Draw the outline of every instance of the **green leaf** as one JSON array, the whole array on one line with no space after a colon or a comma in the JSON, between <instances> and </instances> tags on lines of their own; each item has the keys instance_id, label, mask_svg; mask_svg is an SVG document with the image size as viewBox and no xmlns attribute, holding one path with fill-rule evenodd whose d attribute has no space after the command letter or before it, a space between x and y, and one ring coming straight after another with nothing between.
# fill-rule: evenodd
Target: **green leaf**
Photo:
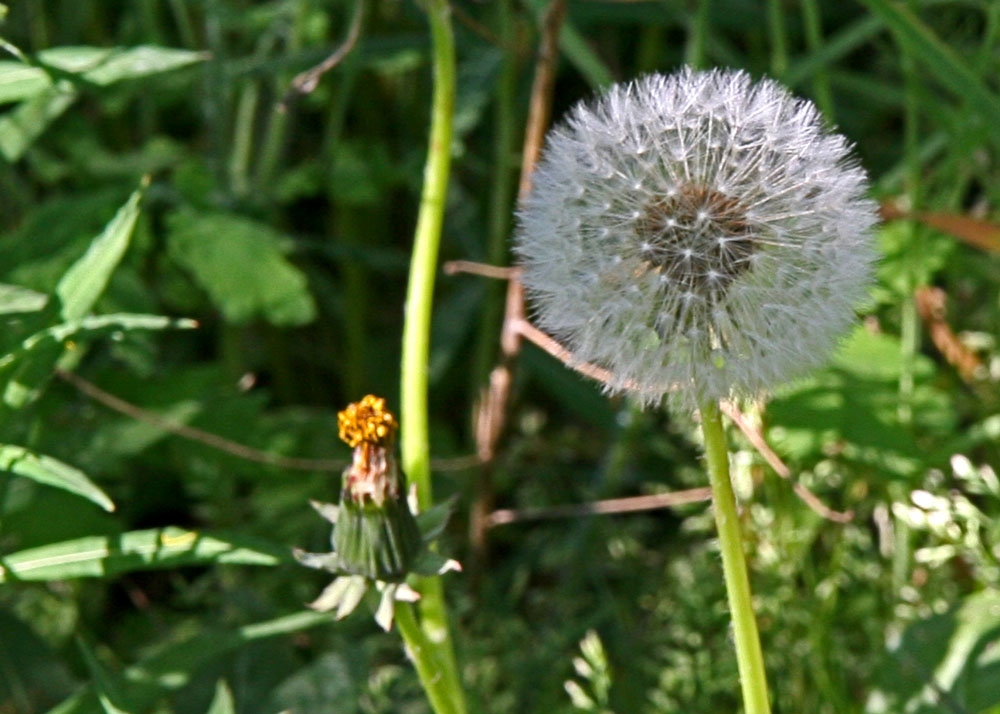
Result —
<instances>
[{"instance_id":1,"label":"green leaf","mask_svg":"<svg viewBox=\"0 0 1000 714\"><path fill-rule=\"evenodd\" d=\"M900 346L898 338L883 334L872 334L858 326L835 354L830 367L780 389L768 407L771 443L780 452L799 461L823 457L824 447L836 443L843 459L870 468L883 477L893 474L909 478L919 475L925 466L941 466L916 437L921 434L933 434L940 438L952 432L956 421L954 404L933 382L935 362L919 354L914 361L915 388L912 396L914 421L911 427L900 424L898 418L900 362Z\"/></svg>"},{"instance_id":2,"label":"green leaf","mask_svg":"<svg viewBox=\"0 0 1000 714\"><path fill-rule=\"evenodd\" d=\"M18 160L47 127L71 105L78 96L77 80L72 75L78 75L80 84L106 86L125 80L140 78L180 68L206 59L206 54L192 51L151 46L139 46L130 48L64 47L54 48L40 52L32 65L7 61L0 63L0 103L21 100L21 104L0 118L0 155L12 162Z\"/></svg>"},{"instance_id":3,"label":"green leaf","mask_svg":"<svg viewBox=\"0 0 1000 714\"><path fill-rule=\"evenodd\" d=\"M17 313L36 312L44 308L48 300L48 296L23 287L0 283L0 315Z\"/></svg>"},{"instance_id":4,"label":"green leaf","mask_svg":"<svg viewBox=\"0 0 1000 714\"><path fill-rule=\"evenodd\" d=\"M0 103L27 99L52 86L55 79L65 79L72 83L73 79L65 75L77 75L86 83L99 86L107 86L120 81L140 78L181 68L207 59L207 53L146 45L128 48L110 48L83 46L67 46L43 50L30 60L33 64L10 60L0 61Z\"/></svg>"},{"instance_id":5,"label":"green leaf","mask_svg":"<svg viewBox=\"0 0 1000 714\"><path fill-rule=\"evenodd\" d=\"M978 714L1000 706L1000 665L995 652L1000 645L1000 590L988 589L966 597L961 604L949 611L915 623L908 627L898 645L892 649L879 673L878 686L869 697L866 710L870 714L885 712L912 712L916 714L935 714L942 711L959 711Z\"/></svg>"},{"instance_id":6,"label":"green leaf","mask_svg":"<svg viewBox=\"0 0 1000 714\"><path fill-rule=\"evenodd\" d=\"M51 79L42 68L30 66L18 61L5 60L0 62L0 104L28 99L40 93L52 85Z\"/></svg>"},{"instance_id":7,"label":"green leaf","mask_svg":"<svg viewBox=\"0 0 1000 714\"><path fill-rule=\"evenodd\" d=\"M103 292L112 273L119 263L127 248L139 213L139 204L148 178L142 187L135 191L107 225L100 235L95 238L84 255L65 273L56 288L56 294L61 302L61 316L65 321L80 319L90 312L94 304Z\"/></svg>"},{"instance_id":8,"label":"green leaf","mask_svg":"<svg viewBox=\"0 0 1000 714\"><path fill-rule=\"evenodd\" d=\"M333 616L307 611L241 627L232 631L208 632L184 642L173 644L127 669L119 679L126 694L136 710L144 710L168 692L176 691L185 686L214 659L254 641L291 633L333 622ZM53 709L47 714L101 714L101 708L91 684Z\"/></svg>"},{"instance_id":9,"label":"green leaf","mask_svg":"<svg viewBox=\"0 0 1000 714\"><path fill-rule=\"evenodd\" d=\"M115 511L115 506L111 499L82 472L54 458L32 452L21 446L0 444L0 470L12 473L76 494L93 502L108 512Z\"/></svg>"},{"instance_id":10,"label":"green leaf","mask_svg":"<svg viewBox=\"0 0 1000 714\"><path fill-rule=\"evenodd\" d=\"M259 316L276 325L302 325L315 319L316 309L304 274L282 255L282 236L266 225L247 219L223 213L198 213L183 209L170 217L169 251L173 259L190 271L199 285L205 289L214 303L231 323L244 323Z\"/></svg>"},{"instance_id":11,"label":"green leaf","mask_svg":"<svg viewBox=\"0 0 1000 714\"><path fill-rule=\"evenodd\" d=\"M86 577L108 577L131 571L169 568L208 563L272 566L293 561L288 549L260 539L238 535L210 534L174 527L129 532L114 536L91 536L29 549L0 558L0 582L61 580Z\"/></svg>"},{"instance_id":12,"label":"green leaf","mask_svg":"<svg viewBox=\"0 0 1000 714\"><path fill-rule=\"evenodd\" d=\"M334 711L338 714L356 714L359 710L359 703L362 699L359 682L364 682L369 673L365 672L363 663L359 664L357 652L329 651L302 667L275 688L272 697L272 707L267 711L312 712ZM370 675L373 679L377 676L373 670Z\"/></svg>"},{"instance_id":13,"label":"green leaf","mask_svg":"<svg viewBox=\"0 0 1000 714\"><path fill-rule=\"evenodd\" d=\"M121 698L111 678L94 654L81 637L77 637L78 647L82 654L85 663L91 675L99 701L105 714L128 714L128 712L117 704Z\"/></svg>"},{"instance_id":14,"label":"green leaf","mask_svg":"<svg viewBox=\"0 0 1000 714\"><path fill-rule=\"evenodd\" d=\"M232 692L224 680L220 680L217 684L215 694L206 714L236 714L235 702Z\"/></svg>"},{"instance_id":15,"label":"green leaf","mask_svg":"<svg viewBox=\"0 0 1000 714\"><path fill-rule=\"evenodd\" d=\"M9 162L16 162L54 120L63 114L77 98L78 94L69 82L61 81L55 85L45 89L0 117L0 154Z\"/></svg>"},{"instance_id":16,"label":"green leaf","mask_svg":"<svg viewBox=\"0 0 1000 714\"><path fill-rule=\"evenodd\" d=\"M0 386L6 380L3 398L4 403L14 408L21 408L38 397L44 384L49 380L67 342L71 339L81 341L94 339L108 334L115 335L135 330L189 329L198 326L195 321L184 319L174 319L161 316L130 314L112 314L99 316L91 316L45 329L26 338L12 351L0 357Z\"/></svg>"},{"instance_id":17,"label":"green leaf","mask_svg":"<svg viewBox=\"0 0 1000 714\"><path fill-rule=\"evenodd\" d=\"M179 49L145 45L127 48L118 48L106 53L99 63L81 74L86 81L100 86L104 86L125 80L135 79L171 71L203 61L208 58L208 53ZM50 53L42 52L39 58L48 63L57 66Z\"/></svg>"}]
</instances>

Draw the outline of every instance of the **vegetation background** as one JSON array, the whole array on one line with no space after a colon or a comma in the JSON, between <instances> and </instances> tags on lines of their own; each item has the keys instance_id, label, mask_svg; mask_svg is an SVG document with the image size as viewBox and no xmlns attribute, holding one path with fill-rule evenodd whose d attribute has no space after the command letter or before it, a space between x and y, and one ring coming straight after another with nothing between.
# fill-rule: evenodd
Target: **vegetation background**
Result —
<instances>
[{"instance_id":1,"label":"vegetation background","mask_svg":"<svg viewBox=\"0 0 1000 714\"><path fill-rule=\"evenodd\" d=\"M304 610L326 579L293 563L290 547L323 550L330 534L307 500L334 498L348 449L336 439L336 411L367 392L397 400L404 290L426 146L431 86L427 19L414 0L366 0L358 43L309 95L287 97L294 75L320 62L347 38L356 6L341 0L43 0L11 3L1 30L8 53L0 68L0 709L5 713L426 712L427 703L397 638L361 615L339 622ZM783 390L752 415L792 477L783 479L735 429L737 483L744 501L752 575L775 708L780 713L1000 713L1000 393L1000 260L1000 4L992 0L570 1L555 63L554 116L612 81L691 64L736 67L775 78L808 97L855 143L887 218L878 235L884 258L864 319L828 368ZM504 285L462 274L438 277L430 370L436 496L458 495L445 549L467 565L445 581L470 706L474 712L736 712L738 689L719 561L706 502L647 512L522 520L488 529L469 515L475 503L517 510L703 487L693 423L604 398L598 387L530 344L520 353L505 435L489 468L475 465L474 405L497 356ZM506 263L522 137L546 1L454 1L459 83L443 258ZM795 495L795 481L851 520L823 517ZM251 448L206 443L204 431Z\"/></svg>"}]
</instances>

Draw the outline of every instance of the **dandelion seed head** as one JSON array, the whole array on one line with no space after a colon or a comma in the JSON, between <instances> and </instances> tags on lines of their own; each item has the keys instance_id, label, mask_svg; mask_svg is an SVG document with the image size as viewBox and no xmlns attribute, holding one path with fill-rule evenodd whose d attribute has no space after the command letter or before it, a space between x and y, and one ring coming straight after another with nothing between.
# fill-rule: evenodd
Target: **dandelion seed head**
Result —
<instances>
[{"instance_id":1,"label":"dandelion seed head","mask_svg":"<svg viewBox=\"0 0 1000 714\"><path fill-rule=\"evenodd\" d=\"M769 80L754 83L745 72L721 70L702 72L686 69L670 76L654 75L614 87L594 102L579 104L550 135L534 174L534 188L520 211L516 249L524 269L523 280L538 323L568 347L579 361L598 364L613 374L608 390L633 392L648 404L659 403L668 392L685 407L707 399L754 395L822 363L853 318L853 308L868 288L874 257L870 232L876 220L875 203L865 198L867 180L843 136L827 131L815 106Z\"/></svg>"}]
</instances>

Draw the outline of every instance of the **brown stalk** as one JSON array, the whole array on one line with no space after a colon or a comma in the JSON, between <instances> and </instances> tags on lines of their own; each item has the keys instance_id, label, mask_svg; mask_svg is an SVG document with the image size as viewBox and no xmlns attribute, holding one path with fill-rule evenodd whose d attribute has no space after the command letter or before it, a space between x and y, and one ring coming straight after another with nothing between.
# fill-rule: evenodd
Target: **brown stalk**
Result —
<instances>
[{"instance_id":1,"label":"brown stalk","mask_svg":"<svg viewBox=\"0 0 1000 714\"><path fill-rule=\"evenodd\" d=\"M522 509L500 509L490 513L487 520L490 527L512 523L548 519L576 517L599 514L613 514L646 511L711 500L712 494L710 486L658 494L603 500L585 503Z\"/></svg>"},{"instance_id":2,"label":"brown stalk","mask_svg":"<svg viewBox=\"0 0 1000 714\"><path fill-rule=\"evenodd\" d=\"M310 93L315 90L322 76L340 64L355 47L359 38L363 22L365 0L355 0L355 6L350 25L344 41L335 51L319 64L295 76L292 81L285 95L277 106L279 111L286 111L289 104L296 98Z\"/></svg>"},{"instance_id":3,"label":"brown stalk","mask_svg":"<svg viewBox=\"0 0 1000 714\"><path fill-rule=\"evenodd\" d=\"M962 214L928 211L919 211L909 212L902 210L892 201L885 201L880 205L883 220L907 219L914 220L958 239L973 247L992 253L1000 252L1000 225Z\"/></svg>"},{"instance_id":4,"label":"brown stalk","mask_svg":"<svg viewBox=\"0 0 1000 714\"><path fill-rule=\"evenodd\" d=\"M225 438L213 433L172 420L133 404L101 388L77 374L56 368L55 375L89 397L106 407L140 422L146 423L176 436L197 442L240 459L291 470L341 472L348 464L348 460L299 457L288 457L260 450ZM471 455L432 460L432 468L440 471L468 469L479 463L478 457Z\"/></svg>"},{"instance_id":5,"label":"brown stalk","mask_svg":"<svg viewBox=\"0 0 1000 714\"><path fill-rule=\"evenodd\" d=\"M477 453L483 464L477 479L475 498L470 510L470 542L477 561L482 562L485 556L489 514L492 509L492 463L497 444L504 427L515 362L520 349L520 335L516 324L524 318L524 296L520 280L510 278L505 301L505 313L500 339L500 362L490 373L487 387L482 392L475 409L474 422ZM550 118L559 36L568 0L552 0L544 15L538 56L536 64L524 141L517 202L522 202L530 191L532 174L539 155Z\"/></svg>"},{"instance_id":6,"label":"brown stalk","mask_svg":"<svg viewBox=\"0 0 1000 714\"><path fill-rule=\"evenodd\" d=\"M554 339L522 317L508 321L512 330L516 330L519 336L528 340L570 368L585 376L605 384L612 382L612 374L600 366L576 360L572 352ZM720 408L743 433L751 444L778 475L791 481L792 472L767 442L761 430L752 425L734 403L725 400L720 402ZM792 487L797 496L821 517L839 523L846 523L853 519L853 511L840 512L828 507L803 484L792 480ZM469 263L462 266L463 272L478 274L488 274L491 266ZM517 277L512 277L510 281L515 282Z\"/></svg>"},{"instance_id":7,"label":"brown stalk","mask_svg":"<svg viewBox=\"0 0 1000 714\"><path fill-rule=\"evenodd\" d=\"M946 320L946 309L947 295L941 288L929 286L916 289L914 296L918 312L925 324L932 341L948 363L955 367L962 379L967 382L974 382L983 367L981 359L971 350L963 344Z\"/></svg>"}]
</instances>

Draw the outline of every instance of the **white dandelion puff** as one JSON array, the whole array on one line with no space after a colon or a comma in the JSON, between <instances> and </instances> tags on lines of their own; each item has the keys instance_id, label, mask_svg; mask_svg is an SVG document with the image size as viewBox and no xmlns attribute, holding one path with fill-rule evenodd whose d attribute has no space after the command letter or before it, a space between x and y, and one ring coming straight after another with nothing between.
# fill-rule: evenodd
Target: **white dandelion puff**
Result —
<instances>
[{"instance_id":1,"label":"white dandelion puff","mask_svg":"<svg viewBox=\"0 0 1000 714\"><path fill-rule=\"evenodd\" d=\"M578 361L596 364L610 372L609 392L629 391L650 405L670 391L687 407L705 400L758 394L823 362L854 317L854 309L870 282L874 257L871 234L877 206L865 197L868 182L844 137L827 131L816 108L769 79L754 83L744 71L684 71L668 76L654 75L613 87L595 102L579 104L549 135L533 177L534 188L520 211L516 250L523 268L523 281L540 326L568 346Z\"/></svg>"}]
</instances>

